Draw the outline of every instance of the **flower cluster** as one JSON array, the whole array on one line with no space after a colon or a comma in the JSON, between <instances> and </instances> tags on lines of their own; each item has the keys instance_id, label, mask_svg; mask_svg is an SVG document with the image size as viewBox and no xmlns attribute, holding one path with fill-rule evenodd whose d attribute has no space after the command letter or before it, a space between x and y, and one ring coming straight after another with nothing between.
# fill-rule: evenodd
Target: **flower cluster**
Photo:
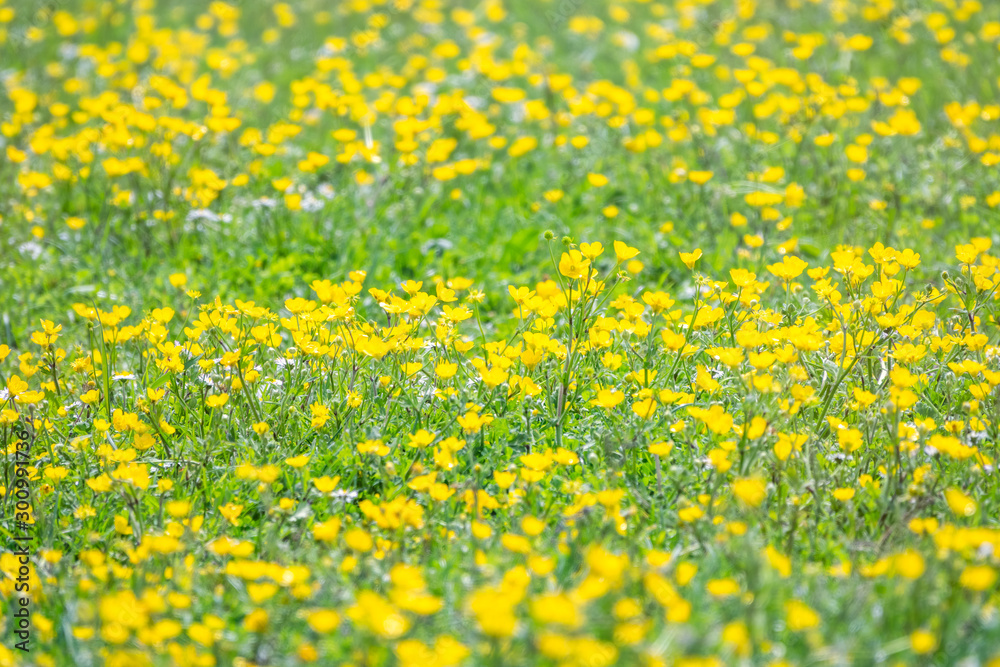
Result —
<instances>
[{"instance_id":1,"label":"flower cluster","mask_svg":"<svg viewBox=\"0 0 1000 667\"><path fill-rule=\"evenodd\" d=\"M41 7L0 0L0 293L0 533L14 534L14 460L22 433L30 433L32 653L0 646L0 665L212 666L537 664L563 667L860 664L1000 665L1000 299L999 237L1000 3L971 0L735 0L472 1L440 0L264 1L58 0ZM0 551L0 630L10 631L19 557Z\"/></svg>"},{"instance_id":2,"label":"flower cluster","mask_svg":"<svg viewBox=\"0 0 1000 667\"><path fill-rule=\"evenodd\" d=\"M219 654L264 664L283 654L304 662L349 660L353 655L408 664L454 665L475 654L585 665L670 659L803 656L820 651L879 652L886 636L905 636L910 654L986 650L973 637L995 632L987 611L996 592L1000 529L987 527L999 499L995 466L1000 351L993 314L1000 277L987 240L956 248L958 263L944 290L914 291L907 276L922 259L909 249L841 247L826 266L787 256L760 274L737 268L717 279L693 270L690 298L635 287L626 266L642 253L620 241L561 248L550 280L507 288L507 316L493 315L494 335L486 336L479 305L484 295L462 278L366 289L364 272L313 283L314 299L290 298L277 311L246 301L164 305L142 314L76 305L77 324L64 327L45 320L30 336L33 350L15 356L3 345L3 433L23 421L36 429L35 516L49 528L37 567L45 610L35 620L46 641L70 654L107 655L110 664L140 664L159 654L175 663L213 664ZM879 603L899 612L872 619L868 631L850 631L837 618L853 595L873 601L873 585ZM668 648L658 642L665 632L677 638ZM69 334L84 344L61 348ZM693 266L702 252L681 253Z\"/></svg>"}]
</instances>

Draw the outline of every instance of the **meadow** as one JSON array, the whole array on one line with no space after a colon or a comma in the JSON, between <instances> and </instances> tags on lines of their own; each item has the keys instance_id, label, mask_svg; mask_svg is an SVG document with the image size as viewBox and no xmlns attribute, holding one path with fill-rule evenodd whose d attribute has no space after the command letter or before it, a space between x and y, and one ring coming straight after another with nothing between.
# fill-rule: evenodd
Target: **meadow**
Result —
<instances>
[{"instance_id":1,"label":"meadow","mask_svg":"<svg viewBox=\"0 0 1000 667\"><path fill-rule=\"evenodd\" d=\"M991 0L212 0L0 0L0 542L0 666L456 666L649 667L913 665L1000 666L1000 303L1000 35L1000 4Z\"/></svg>"}]
</instances>

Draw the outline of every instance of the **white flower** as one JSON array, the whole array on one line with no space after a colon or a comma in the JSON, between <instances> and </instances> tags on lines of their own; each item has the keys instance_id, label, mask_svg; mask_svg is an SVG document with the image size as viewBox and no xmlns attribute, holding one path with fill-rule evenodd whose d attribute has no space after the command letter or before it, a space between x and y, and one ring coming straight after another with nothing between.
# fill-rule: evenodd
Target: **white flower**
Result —
<instances>
[{"instance_id":1,"label":"white flower","mask_svg":"<svg viewBox=\"0 0 1000 667\"><path fill-rule=\"evenodd\" d=\"M218 222L221 218L218 214L208 209L193 209L187 213L187 221L207 220L213 222Z\"/></svg>"},{"instance_id":2,"label":"white flower","mask_svg":"<svg viewBox=\"0 0 1000 667\"><path fill-rule=\"evenodd\" d=\"M310 193L306 193L303 197L300 205L302 209L307 212L315 212L321 210L325 205L324 201L314 196Z\"/></svg>"}]
</instances>

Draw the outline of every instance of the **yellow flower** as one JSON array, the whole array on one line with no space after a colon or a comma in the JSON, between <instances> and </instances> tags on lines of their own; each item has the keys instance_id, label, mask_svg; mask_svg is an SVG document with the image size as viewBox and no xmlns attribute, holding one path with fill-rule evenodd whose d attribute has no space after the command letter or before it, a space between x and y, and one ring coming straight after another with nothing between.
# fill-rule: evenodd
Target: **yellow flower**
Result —
<instances>
[{"instance_id":1,"label":"yellow flower","mask_svg":"<svg viewBox=\"0 0 1000 667\"><path fill-rule=\"evenodd\" d=\"M960 576L960 584L966 589L979 592L985 591L991 588L997 580L997 573L990 565L969 565L963 571Z\"/></svg>"},{"instance_id":2,"label":"yellow flower","mask_svg":"<svg viewBox=\"0 0 1000 667\"><path fill-rule=\"evenodd\" d=\"M210 408L214 408L223 406L227 403L229 398L228 394L223 393L221 394L210 395L205 398L205 405Z\"/></svg>"},{"instance_id":3,"label":"yellow flower","mask_svg":"<svg viewBox=\"0 0 1000 667\"><path fill-rule=\"evenodd\" d=\"M448 379L452 377L457 373L458 365L455 363L443 361L436 365L435 370L435 374L442 379Z\"/></svg>"},{"instance_id":4,"label":"yellow flower","mask_svg":"<svg viewBox=\"0 0 1000 667\"><path fill-rule=\"evenodd\" d=\"M901 576L913 580L919 578L925 572L925 562L923 557L913 549L909 549L894 558L894 564L895 572Z\"/></svg>"},{"instance_id":5,"label":"yellow flower","mask_svg":"<svg viewBox=\"0 0 1000 667\"><path fill-rule=\"evenodd\" d=\"M699 506L692 506L679 510L678 515L679 519L683 522L688 523L695 521L705 515L704 512Z\"/></svg>"},{"instance_id":6,"label":"yellow flower","mask_svg":"<svg viewBox=\"0 0 1000 667\"><path fill-rule=\"evenodd\" d=\"M367 552L371 550L374 544L370 535L364 529L356 528L346 532L344 535L344 543L351 549L360 552Z\"/></svg>"},{"instance_id":7,"label":"yellow flower","mask_svg":"<svg viewBox=\"0 0 1000 667\"><path fill-rule=\"evenodd\" d=\"M974 499L967 495L957 488L948 488L945 493L947 503L952 512L957 516L962 517L969 517L975 514L978 508L977 504Z\"/></svg>"},{"instance_id":8,"label":"yellow flower","mask_svg":"<svg viewBox=\"0 0 1000 667\"><path fill-rule=\"evenodd\" d=\"M779 573L782 578L786 578L790 576L792 572L791 561L788 557L777 551L774 547L769 545L765 550L765 554L771 567L775 569Z\"/></svg>"},{"instance_id":9,"label":"yellow flower","mask_svg":"<svg viewBox=\"0 0 1000 667\"><path fill-rule=\"evenodd\" d=\"M656 412L658 405L654 398L650 398L633 402L632 409L635 414L644 419L649 419Z\"/></svg>"},{"instance_id":10,"label":"yellow flower","mask_svg":"<svg viewBox=\"0 0 1000 667\"><path fill-rule=\"evenodd\" d=\"M300 468L306 465L310 459L310 456L305 454L295 457L286 458L285 463L294 468Z\"/></svg>"},{"instance_id":11,"label":"yellow flower","mask_svg":"<svg viewBox=\"0 0 1000 667\"><path fill-rule=\"evenodd\" d=\"M834 490L832 495L838 500L842 502L845 502L852 499L855 495L855 488L839 488Z\"/></svg>"},{"instance_id":12,"label":"yellow flower","mask_svg":"<svg viewBox=\"0 0 1000 667\"><path fill-rule=\"evenodd\" d=\"M114 516L114 528L117 533L123 535L133 535L133 530L129 523L128 519L125 516L119 515Z\"/></svg>"},{"instance_id":13,"label":"yellow flower","mask_svg":"<svg viewBox=\"0 0 1000 667\"><path fill-rule=\"evenodd\" d=\"M311 427L315 429L319 429L323 427L330 418L330 409L326 406L319 402L315 402L309 406L312 417L311 422Z\"/></svg>"},{"instance_id":14,"label":"yellow flower","mask_svg":"<svg viewBox=\"0 0 1000 667\"><path fill-rule=\"evenodd\" d=\"M614 241L613 244L616 256L616 260L619 264L635 257L639 254L639 250L628 245L620 241Z\"/></svg>"},{"instance_id":15,"label":"yellow flower","mask_svg":"<svg viewBox=\"0 0 1000 667\"><path fill-rule=\"evenodd\" d=\"M763 502L767 496L766 485L760 478L744 478L735 480L732 484L733 493L741 500L752 507L759 507Z\"/></svg>"},{"instance_id":16,"label":"yellow flower","mask_svg":"<svg viewBox=\"0 0 1000 667\"><path fill-rule=\"evenodd\" d=\"M531 613L534 619L540 623L551 625L559 625L569 628L577 628L582 624L583 618L578 607L566 594L558 593L549 593L536 598L531 605Z\"/></svg>"},{"instance_id":17,"label":"yellow flower","mask_svg":"<svg viewBox=\"0 0 1000 667\"><path fill-rule=\"evenodd\" d=\"M340 480L339 475L332 478L327 476L323 476L318 478L314 478L312 481L317 490L321 493L330 493L335 490Z\"/></svg>"},{"instance_id":18,"label":"yellow flower","mask_svg":"<svg viewBox=\"0 0 1000 667\"><path fill-rule=\"evenodd\" d=\"M306 618L308 626L316 632L322 634L328 634L337 628L340 623L340 616L334 610L318 610L309 613Z\"/></svg>"},{"instance_id":19,"label":"yellow flower","mask_svg":"<svg viewBox=\"0 0 1000 667\"><path fill-rule=\"evenodd\" d=\"M424 429L420 429L415 433L408 436L409 440L407 444L410 447L422 448L431 444L436 437L434 433L429 432Z\"/></svg>"},{"instance_id":20,"label":"yellow flower","mask_svg":"<svg viewBox=\"0 0 1000 667\"><path fill-rule=\"evenodd\" d=\"M599 390L595 399L591 401L593 405L607 409L612 409L621 403L624 399L624 393L616 389L603 389Z\"/></svg>"},{"instance_id":21,"label":"yellow flower","mask_svg":"<svg viewBox=\"0 0 1000 667\"><path fill-rule=\"evenodd\" d=\"M817 628L820 622L820 617L816 612L803 602L796 600L791 600L785 604L786 620L789 630L795 632Z\"/></svg>"},{"instance_id":22,"label":"yellow flower","mask_svg":"<svg viewBox=\"0 0 1000 667\"><path fill-rule=\"evenodd\" d=\"M470 411L458 418L458 425L467 433L479 433L483 426L487 426L493 422L493 417L490 415L481 415L477 412Z\"/></svg>"},{"instance_id":23,"label":"yellow flower","mask_svg":"<svg viewBox=\"0 0 1000 667\"><path fill-rule=\"evenodd\" d=\"M244 505L231 503L219 508L219 512L234 526L239 526L240 524L239 517L244 509Z\"/></svg>"},{"instance_id":24,"label":"yellow flower","mask_svg":"<svg viewBox=\"0 0 1000 667\"><path fill-rule=\"evenodd\" d=\"M767 266L768 271L783 281L788 282L799 276L808 266L806 262L795 256L786 255L780 263L771 264Z\"/></svg>"},{"instance_id":25,"label":"yellow flower","mask_svg":"<svg viewBox=\"0 0 1000 667\"><path fill-rule=\"evenodd\" d=\"M668 456L672 450L674 446L672 442L660 442L649 445L648 449L651 454L657 455L663 457Z\"/></svg>"},{"instance_id":26,"label":"yellow flower","mask_svg":"<svg viewBox=\"0 0 1000 667\"><path fill-rule=\"evenodd\" d=\"M604 252L604 245L598 242L593 243L581 243L579 248L582 255L587 259L593 261ZM535 293L532 292L529 294L533 295Z\"/></svg>"},{"instance_id":27,"label":"yellow flower","mask_svg":"<svg viewBox=\"0 0 1000 667\"><path fill-rule=\"evenodd\" d=\"M702 256L702 250L699 248L690 253L680 252L679 255L681 260L689 270L693 270L695 264Z\"/></svg>"},{"instance_id":28,"label":"yellow flower","mask_svg":"<svg viewBox=\"0 0 1000 667\"><path fill-rule=\"evenodd\" d=\"M589 275L590 262L577 249L571 249L570 251L562 254L559 264L559 270L562 275L572 280L581 279Z\"/></svg>"},{"instance_id":29,"label":"yellow flower","mask_svg":"<svg viewBox=\"0 0 1000 667\"><path fill-rule=\"evenodd\" d=\"M186 517L189 514L191 507L190 501L182 500L168 501L165 506L167 512L171 517L178 518Z\"/></svg>"},{"instance_id":30,"label":"yellow flower","mask_svg":"<svg viewBox=\"0 0 1000 667\"><path fill-rule=\"evenodd\" d=\"M261 633L267 629L269 621L269 617L266 611L262 609L256 609L244 618L243 626L248 632Z\"/></svg>"},{"instance_id":31,"label":"yellow flower","mask_svg":"<svg viewBox=\"0 0 1000 667\"><path fill-rule=\"evenodd\" d=\"M314 539L324 542L331 542L335 540L339 533L341 525L341 520L335 517L314 525L312 531Z\"/></svg>"},{"instance_id":32,"label":"yellow flower","mask_svg":"<svg viewBox=\"0 0 1000 667\"><path fill-rule=\"evenodd\" d=\"M926 630L921 629L913 632L910 636L910 643L912 651L919 655L924 655L933 652L937 646L937 640L934 634Z\"/></svg>"},{"instance_id":33,"label":"yellow flower","mask_svg":"<svg viewBox=\"0 0 1000 667\"><path fill-rule=\"evenodd\" d=\"M736 580L732 578L725 578L723 579L714 579L709 581L706 585L706 591L711 595L715 597L729 597L738 594L740 590L740 586Z\"/></svg>"}]
</instances>

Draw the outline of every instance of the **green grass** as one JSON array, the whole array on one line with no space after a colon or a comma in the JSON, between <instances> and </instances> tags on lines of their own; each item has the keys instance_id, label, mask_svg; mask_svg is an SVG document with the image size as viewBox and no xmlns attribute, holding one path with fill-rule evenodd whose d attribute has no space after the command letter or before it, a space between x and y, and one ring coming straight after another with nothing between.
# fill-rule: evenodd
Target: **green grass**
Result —
<instances>
[{"instance_id":1,"label":"green grass","mask_svg":"<svg viewBox=\"0 0 1000 667\"><path fill-rule=\"evenodd\" d=\"M7 454L3 468L0 665L628 665L999 664L997 439L1000 435L996 233L1000 220L999 4L983 2L514 2L188 3L55 1L46 6L0 3L0 316L0 432ZM18 474L31 491L30 595L17 588ZM18 651L14 609L30 598L31 653ZM15 461L22 430L30 432L31 466Z\"/></svg>"}]
</instances>

